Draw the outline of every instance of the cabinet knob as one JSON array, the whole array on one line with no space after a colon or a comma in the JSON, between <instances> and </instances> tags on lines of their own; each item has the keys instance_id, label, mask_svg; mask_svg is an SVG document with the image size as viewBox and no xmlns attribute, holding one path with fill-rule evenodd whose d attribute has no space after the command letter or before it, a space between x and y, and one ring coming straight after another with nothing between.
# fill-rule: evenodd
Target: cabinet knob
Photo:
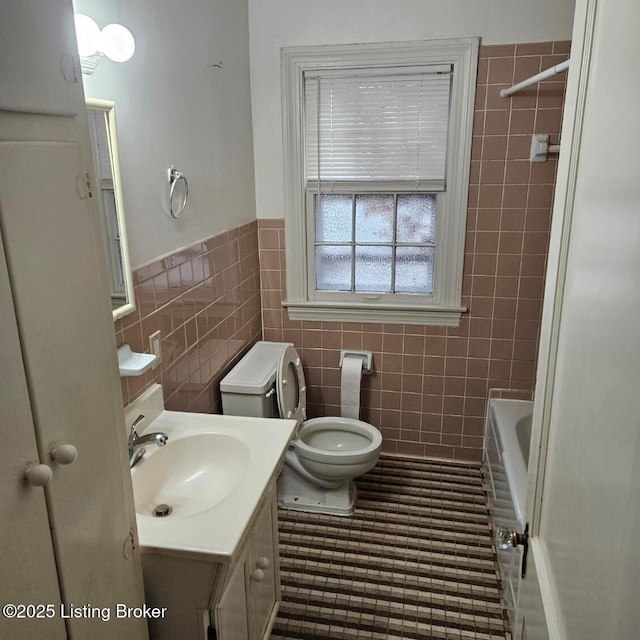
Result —
<instances>
[{"instance_id":1,"label":"cabinet knob","mask_svg":"<svg viewBox=\"0 0 640 640\"><path fill-rule=\"evenodd\" d=\"M51 468L45 464L34 464L28 466L24 473L25 478L32 486L45 486L51 479L53 474Z\"/></svg>"},{"instance_id":2,"label":"cabinet knob","mask_svg":"<svg viewBox=\"0 0 640 640\"><path fill-rule=\"evenodd\" d=\"M256 582L261 582L263 581L265 576L264 572L260 569L255 569L251 574L251 578Z\"/></svg>"},{"instance_id":3,"label":"cabinet knob","mask_svg":"<svg viewBox=\"0 0 640 640\"><path fill-rule=\"evenodd\" d=\"M266 569L270 566L270 562L268 558L266 557L260 557L256 562L256 566L260 568L261 569Z\"/></svg>"},{"instance_id":4,"label":"cabinet knob","mask_svg":"<svg viewBox=\"0 0 640 640\"><path fill-rule=\"evenodd\" d=\"M77 449L72 444L63 444L55 447L51 452L50 456L52 460L62 465L68 465L74 462L78 455Z\"/></svg>"}]
</instances>

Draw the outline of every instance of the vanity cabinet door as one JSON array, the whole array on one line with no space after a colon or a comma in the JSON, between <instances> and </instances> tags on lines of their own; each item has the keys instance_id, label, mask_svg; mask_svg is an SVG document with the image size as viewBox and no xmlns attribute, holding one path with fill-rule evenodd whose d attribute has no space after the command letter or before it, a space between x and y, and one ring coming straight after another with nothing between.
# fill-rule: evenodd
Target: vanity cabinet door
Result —
<instances>
[{"instance_id":1,"label":"vanity cabinet door","mask_svg":"<svg viewBox=\"0 0 640 640\"><path fill-rule=\"evenodd\" d=\"M268 626L277 612L277 605L280 600L279 570L277 544L277 515L275 497L276 492L272 491L269 498L259 514L252 536L252 552L247 559L249 584L248 589L250 596L250 612L252 623L252 640L261 640L264 636Z\"/></svg>"},{"instance_id":2,"label":"vanity cabinet door","mask_svg":"<svg viewBox=\"0 0 640 640\"><path fill-rule=\"evenodd\" d=\"M280 600L279 563L277 540L277 510L275 485L267 491L267 499L260 509L242 555L233 571L231 578L225 584L223 594L215 610L216 631L218 640L260 640L267 637L276 614Z\"/></svg>"},{"instance_id":3,"label":"vanity cabinet door","mask_svg":"<svg viewBox=\"0 0 640 640\"><path fill-rule=\"evenodd\" d=\"M220 601L216 609L216 623L217 639L222 640L249 640L248 614L247 603L245 567L246 561L240 561L236 567Z\"/></svg>"}]
</instances>

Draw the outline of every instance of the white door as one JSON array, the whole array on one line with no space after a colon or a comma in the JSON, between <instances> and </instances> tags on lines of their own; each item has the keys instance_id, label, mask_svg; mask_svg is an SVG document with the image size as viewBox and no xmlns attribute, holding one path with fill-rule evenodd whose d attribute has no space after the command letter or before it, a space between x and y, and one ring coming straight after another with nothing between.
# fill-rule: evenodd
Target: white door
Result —
<instances>
[{"instance_id":1,"label":"white door","mask_svg":"<svg viewBox=\"0 0 640 640\"><path fill-rule=\"evenodd\" d=\"M0 605L38 604L43 616L31 624L28 620L0 615L0 637L24 640L34 637L34 633L53 640L66 638L65 624L58 614L61 599L43 489L26 484L23 476L27 466L40 463L39 458L13 303L3 246L0 242L0 370L2 377L0 388L0 431L2 438L0 449L0 485L1 497L0 538L2 545L0 556ZM46 605L53 605L55 615L49 618L51 611Z\"/></svg>"},{"instance_id":2,"label":"white door","mask_svg":"<svg viewBox=\"0 0 640 640\"><path fill-rule=\"evenodd\" d=\"M640 7L635 0L578 0L563 129L549 264L534 415L534 439L543 445L532 457L528 509L532 532L528 574L521 584L515 637L587 640L629 640L640 637L640 547L637 542L640 523L640 125Z\"/></svg>"},{"instance_id":3,"label":"white door","mask_svg":"<svg viewBox=\"0 0 640 640\"><path fill-rule=\"evenodd\" d=\"M51 636L30 620L13 621L16 630L5 637L57 637L136 640L147 637L146 621L133 618L116 619L115 604L139 605L143 600L140 559L134 544L136 534L111 313L99 234L99 213L90 192L91 155L83 93L73 31L72 7L69 0L24 0L19 3L3 3L0 8L0 204L0 225L12 302L3 296L3 314L15 313L13 327L3 325L3 366L6 330L14 356L1 371L3 391L15 392L10 404L3 393L2 419L13 410L12 427L0 426L3 439L13 433L16 448L12 451L2 445L3 488L10 487L9 500L0 501L3 551L1 593L3 602L32 603L32 597L57 603L108 609L108 621L97 615L73 617L52 622ZM26 462L39 460L52 468L53 477L44 489L26 486L22 479ZM51 461L51 450L62 443L75 446L79 457L67 466ZM16 338L20 344L22 364L15 361ZM51 526L50 538L43 541L43 530ZM11 556L6 555L7 539L11 539Z\"/></svg>"}]
</instances>

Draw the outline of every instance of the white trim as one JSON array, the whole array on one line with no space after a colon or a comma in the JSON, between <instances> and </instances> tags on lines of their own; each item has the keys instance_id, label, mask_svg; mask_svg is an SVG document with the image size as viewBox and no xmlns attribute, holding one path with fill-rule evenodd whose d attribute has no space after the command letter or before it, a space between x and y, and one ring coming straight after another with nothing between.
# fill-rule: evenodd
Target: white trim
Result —
<instances>
[{"instance_id":1,"label":"white trim","mask_svg":"<svg viewBox=\"0 0 640 640\"><path fill-rule=\"evenodd\" d=\"M132 272L130 261L125 217L122 185L121 180L115 109L115 101L92 98L86 98L87 109L102 110L105 114L108 129L114 193L116 204L116 214L118 221L123 274L124 276L126 296L128 301L113 311L113 321L117 320L136 310Z\"/></svg>"},{"instance_id":2,"label":"white trim","mask_svg":"<svg viewBox=\"0 0 640 640\"><path fill-rule=\"evenodd\" d=\"M449 307L441 305L437 306L389 304L377 304L350 302L342 303L338 302L310 301L299 302L286 300L281 303L287 308L291 320L326 321L369 323L395 323L421 325L459 326L461 314L467 311L467 307L457 306Z\"/></svg>"},{"instance_id":3,"label":"white trim","mask_svg":"<svg viewBox=\"0 0 640 640\"><path fill-rule=\"evenodd\" d=\"M548 558L548 552L546 546L543 541L536 537L531 539L529 551L534 557L540 593L545 614L545 620L547 624L547 633L550 640L566 640L566 634L561 613L558 606L559 599L552 573L549 570L550 564Z\"/></svg>"},{"instance_id":4,"label":"white trim","mask_svg":"<svg viewBox=\"0 0 640 640\"><path fill-rule=\"evenodd\" d=\"M552 404L566 270L570 239L582 133L586 103L590 64L593 46L597 0L583 0L583 15L576 14L576 26L582 19L583 29L579 36L574 32L572 49L581 52L581 58L573 58L578 63L573 65L574 75L569 73L564 112L573 115L571 130L563 126L562 137L567 153L560 156L557 174L556 195L553 210L553 221L546 280L536 385L536 396L537 402L534 406L534 430L539 423L538 431L533 436L539 438L540 445L538 457L530 462L535 464L535 473L530 484L528 499L531 536L538 535L540 523Z\"/></svg>"},{"instance_id":5,"label":"white trim","mask_svg":"<svg viewBox=\"0 0 640 640\"><path fill-rule=\"evenodd\" d=\"M285 208L285 239L287 258L287 306L291 319L320 319L362 322L364 312L369 322L410 323L458 326L460 313L465 310L461 305L462 281L471 146L479 38L462 38L461 39L368 44L283 48L281 54ZM304 137L304 72L316 70L422 66L432 64L453 64L453 76L451 98L451 122L448 146L446 203L448 211L460 214L440 216L446 226L438 229L434 267L434 296L425 296L425 303L414 307L401 305L383 306L312 302L307 279L308 247L305 214ZM314 305L319 309L315 313L310 310Z\"/></svg>"}]
</instances>

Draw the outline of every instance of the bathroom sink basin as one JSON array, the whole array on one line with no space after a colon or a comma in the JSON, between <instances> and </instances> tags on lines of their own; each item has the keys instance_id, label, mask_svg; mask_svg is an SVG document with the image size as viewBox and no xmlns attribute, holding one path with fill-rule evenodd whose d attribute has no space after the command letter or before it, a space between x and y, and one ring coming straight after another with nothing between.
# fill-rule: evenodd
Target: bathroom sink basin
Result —
<instances>
[{"instance_id":1,"label":"bathroom sink basin","mask_svg":"<svg viewBox=\"0 0 640 640\"><path fill-rule=\"evenodd\" d=\"M177 518L192 516L217 505L231 494L246 473L250 456L248 444L233 436L220 433L197 433L182 437L170 438L166 446L159 448L149 444L144 456L132 470L132 478L136 511L139 516ZM163 504L157 515L156 509ZM168 505L169 511L163 505Z\"/></svg>"},{"instance_id":2,"label":"bathroom sink basin","mask_svg":"<svg viewBox=\"0 0 640 640\"><path fill-rule=\"evenodd\" d=\"M268 487L273 491L296 421L271 418L253 418L164 410L161 386L153 385L125 410L125 423L130 426L140 414L146 416L138 429L139 436L156 432L166 433L168 440L164 448L148 443L144 456L131 470L139 544L142 553L188 559L232 563L237 560L247 534ZM160 505L166 505L172 509L167 515L155 515Z\"/></svg>"}]
</instances>

